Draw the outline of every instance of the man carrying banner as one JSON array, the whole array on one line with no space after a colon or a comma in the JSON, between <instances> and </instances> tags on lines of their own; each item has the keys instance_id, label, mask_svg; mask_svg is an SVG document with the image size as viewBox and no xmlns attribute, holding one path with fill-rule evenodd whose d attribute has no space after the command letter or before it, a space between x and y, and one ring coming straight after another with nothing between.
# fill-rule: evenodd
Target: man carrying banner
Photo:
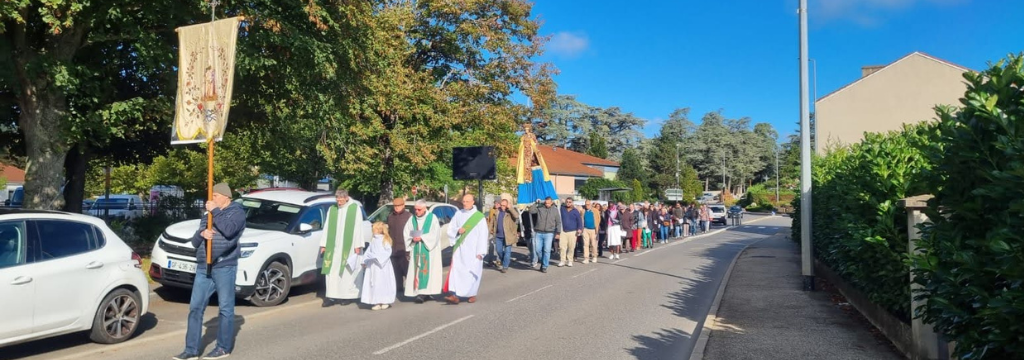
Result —
<instances>
[{"instance_id":1,"label":"man carrying banner","mask_svg":"<svg viewBox=\"0 0 1024 360\"><path fill-rule=\"evenodd\" d=\"M404 293L406 297L415 297L415 302L421 304L432 295L437 295L441 293L443 267L442 262L442 248L440 244L440 238L441 230L439 222L432 213L428 211L426 201L418 200L414 206L414 214L407 222L404 231L405 250L411 259L405 281Z\"/></svg>"},{"instance_id":2,"label":"man carrying banner","mask_svg":"<svg viewBox=\"0 0 1024 360\"><path fill-rule=\"evenodd\" d=\"M360 298L361 287L363 280L363 269L358 258L362 251L364 237L362 232L363 214L357 203L351 202L347 191L340 189L335 192L337 204L328 210L323 233L320 243L320 253L323 257L323 264L321 273L325 275L326 291L322 307L328 307L340 302L343 306L356 301Z\"/></svg>"},{"instance_id":3,"label":"man carrying banner","mask_svg":"<svg viewBox=\"0 0 1024 360\"><path fill-rule=\"evenodd\" d=\"M479 289L483 267L483 259L488 251L488 227L484 215L474 207L475 201L473 195L467 194L462 199L463 209L456 214L449 225L448 232L449 239L455 239L451 264L448 277L442 291L448 295L445 299L451 304L459 304L459 297L468 297L468 302L474 303Z\"/></svg>"}]
</instances>

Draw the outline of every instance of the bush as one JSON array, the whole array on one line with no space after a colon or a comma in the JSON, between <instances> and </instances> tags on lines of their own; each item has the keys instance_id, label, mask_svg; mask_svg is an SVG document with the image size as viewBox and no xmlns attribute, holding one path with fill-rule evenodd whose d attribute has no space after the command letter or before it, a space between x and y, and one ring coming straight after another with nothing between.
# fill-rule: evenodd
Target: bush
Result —
<instances>
[{"instance_id":1,"label":"bush","mask_svg":"<svg viewBox=\"0 0 1024 360\"><path fill-rule=\"evenodd\" d=\"M921 252L913 260L917 267L915 282L924 287L916 296L926 303L915 312L948 338L957 342L955 355L961 359L1007 359L1024 357L1024 241L1020 232L1024 227L1024 118L1024 73L1020 54L992 67L981 74L965 73L968 87L961 111L940 107L938 130L940 143L929 148L927 155L935 164L928 190L936 197L929 204L927 214L933 222L922 226L922 238L917 244Z\"/></svg>"},{"instance_id":2,"label":"bush","mask_svg":"<svg viewBox=\"0 0 1024 360\"><path fill-rule=\"evenodd\" d=\"M864 292L872 302L884 307L897 317L910 322L909 267L906 263L908 237L905 211L897 206L897 201L908 196L924 193L921 174L931 166L922 154L934 126L929 124L905 126L902 131L879 134L867 134L862 142L849 147L833 149L825 156L814 159L812 177L814 190L812 220L812 239L816 257L835 271L851 284ZM794 239L799 239L799 221L794 221L793 228ZM794 218L798 218L799 212L798 199L793 199L798 211Z\"/></svg>"}]
</instances>

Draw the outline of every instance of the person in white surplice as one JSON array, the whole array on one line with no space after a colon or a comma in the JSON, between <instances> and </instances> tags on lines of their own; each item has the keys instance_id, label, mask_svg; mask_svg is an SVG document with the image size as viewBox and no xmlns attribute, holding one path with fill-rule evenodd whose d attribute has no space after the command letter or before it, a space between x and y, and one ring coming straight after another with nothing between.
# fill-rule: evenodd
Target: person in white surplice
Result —
<instances>
[{"instance_id":1,"label":"person in white surplice","mask_svg":"<svg viewBox=\"0 0 1024 360\"><path fill-rule=\"evenodd\" d=\"M440 244L442 230L439 221L428 209L426 202L419 199L415 204L413 216L409 219L405 227L404 234L406 250L411 260L405 280L404 293L406 297L415 297L415 302L421 304L433 295L440 295L443 281L442 248Z\"/></svg>"},{"instance_id":2,"label":"person in white surplice","mask_svg":"<svg viewBox=\"0 0 1024 360\"><path fill-rule=\"evenodd\" d=\"M462 199L463 209L457 212L449 225L448 232L449 239L453 239L453 254L449 274L444 287L443 292L449 295L444 298L451 304L459 304L459 297L468 297L468 302L475 303L482 276L483 260L488 251L488 227L483 214L474 207L475 201L473 195L466 194Z\"/></svg>"},{"instance_id":3,"label":"person in white surplice","mask_svg":"<svg viewBox=\"0 0 1024 360\"><path fill-rule=\"evenodd\" d=\"M373 305L372 310L387 310L396 299L396 279L391 259L393 242L388 233L388 227L386 223L378 222L372 226L373 237L364 255L363 266L365 270L361 296L361 302L369 305Z\"/></svg>"},{"instance_id":4,"label":"person in white surplice","mask_svg":"<svg viewBox=\"0 0 1024 360\"><path fill-rule=\"evenodd\" d=\"M326 291L322 307L328 307L338 303L345 305L349 304L360 298L360 291L363 281L363 268L361 264L360 255L364 246L362 229L363 213L358 204L351 201L347 191L339 189L335 193L337 204L328 210L324 229L320 243L320 253L323 257L323 264L321 273L325 275Z\"/></svg>"}]
</instances>

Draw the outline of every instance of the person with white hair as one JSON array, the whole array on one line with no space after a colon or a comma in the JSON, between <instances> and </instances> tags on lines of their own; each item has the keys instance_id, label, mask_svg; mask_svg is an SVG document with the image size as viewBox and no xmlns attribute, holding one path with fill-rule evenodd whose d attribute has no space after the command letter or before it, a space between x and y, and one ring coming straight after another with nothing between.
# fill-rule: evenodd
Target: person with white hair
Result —
<instances>
[{"instance_id":1,"label":"person with white hair","mask_svg":"<svg viewBox=\"0 0 1024 360\"><path fill-rule=\"evenodd\" d=\"M475 199L472 194L463 195L462 203L463 207L454 217L449 225L448 232L449 239L454 239L451 264L448 278L441 291L449 294L445 299L451 304L458 304L461 297L468 297L468 303L476 302L482 277L483 259L488 251L488 226L484 215L474 207Z\"/></svg>"},{"instance_id":2,"label":"person with white hair","mask_svg":"<svg viewBox=\"0 0 1024 360\"><path fill-rule=\"evenodd\" d=\"M426 300L441 293L443 267L442 262L441 229L439 221L429 209L426 202L422 200L415 201L413 216L409 218L405 227L403 239L405 243L405 248L410 260L405 280L404 293L405 297L414 297L416 303L422 304Z\"/></svg>"}]
</instances>

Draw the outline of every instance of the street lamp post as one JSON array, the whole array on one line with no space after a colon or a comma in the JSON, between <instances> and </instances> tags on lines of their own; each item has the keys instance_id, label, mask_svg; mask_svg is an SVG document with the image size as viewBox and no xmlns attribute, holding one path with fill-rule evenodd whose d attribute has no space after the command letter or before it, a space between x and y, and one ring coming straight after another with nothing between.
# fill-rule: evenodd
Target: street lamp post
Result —
<instances>
[{"instance_id":1,"label":"street lamp post","mask_svg":"<svg viewBox=\"0 0 1024 360\"><path fill-rule=\"evenodd\" d=\"M680 143L676 142L676 171L675 176L676 178L677 188L680 188L680 166L679 151Z\"/></svg>"},{"instance_id":2,"label":"street lamp post","mask_svg":"<svg viewBox=\"0 0 1024 360\"><path fill-rule=\"evenodd\" d=\"M780 197L779 186L779 148L778 144L775 144L775 164L776 186L776 197L775 201L777 207L778 206Z\"/></svg>"},{"instance_id":3,"label":"street lamp post","mask_svg":"<svg viewBox=\"0 0 1024 360\"><path fill-rule=\"evenodd\" d=\"M810 133L809 107L808 58L807 0L799 0L799 72L801 143L801 257L803 281L803 287L805 291L814 291L814 273L812 256L813 252L811 237L811 224L812 200Z\"/></svg>"}]
</instances>

